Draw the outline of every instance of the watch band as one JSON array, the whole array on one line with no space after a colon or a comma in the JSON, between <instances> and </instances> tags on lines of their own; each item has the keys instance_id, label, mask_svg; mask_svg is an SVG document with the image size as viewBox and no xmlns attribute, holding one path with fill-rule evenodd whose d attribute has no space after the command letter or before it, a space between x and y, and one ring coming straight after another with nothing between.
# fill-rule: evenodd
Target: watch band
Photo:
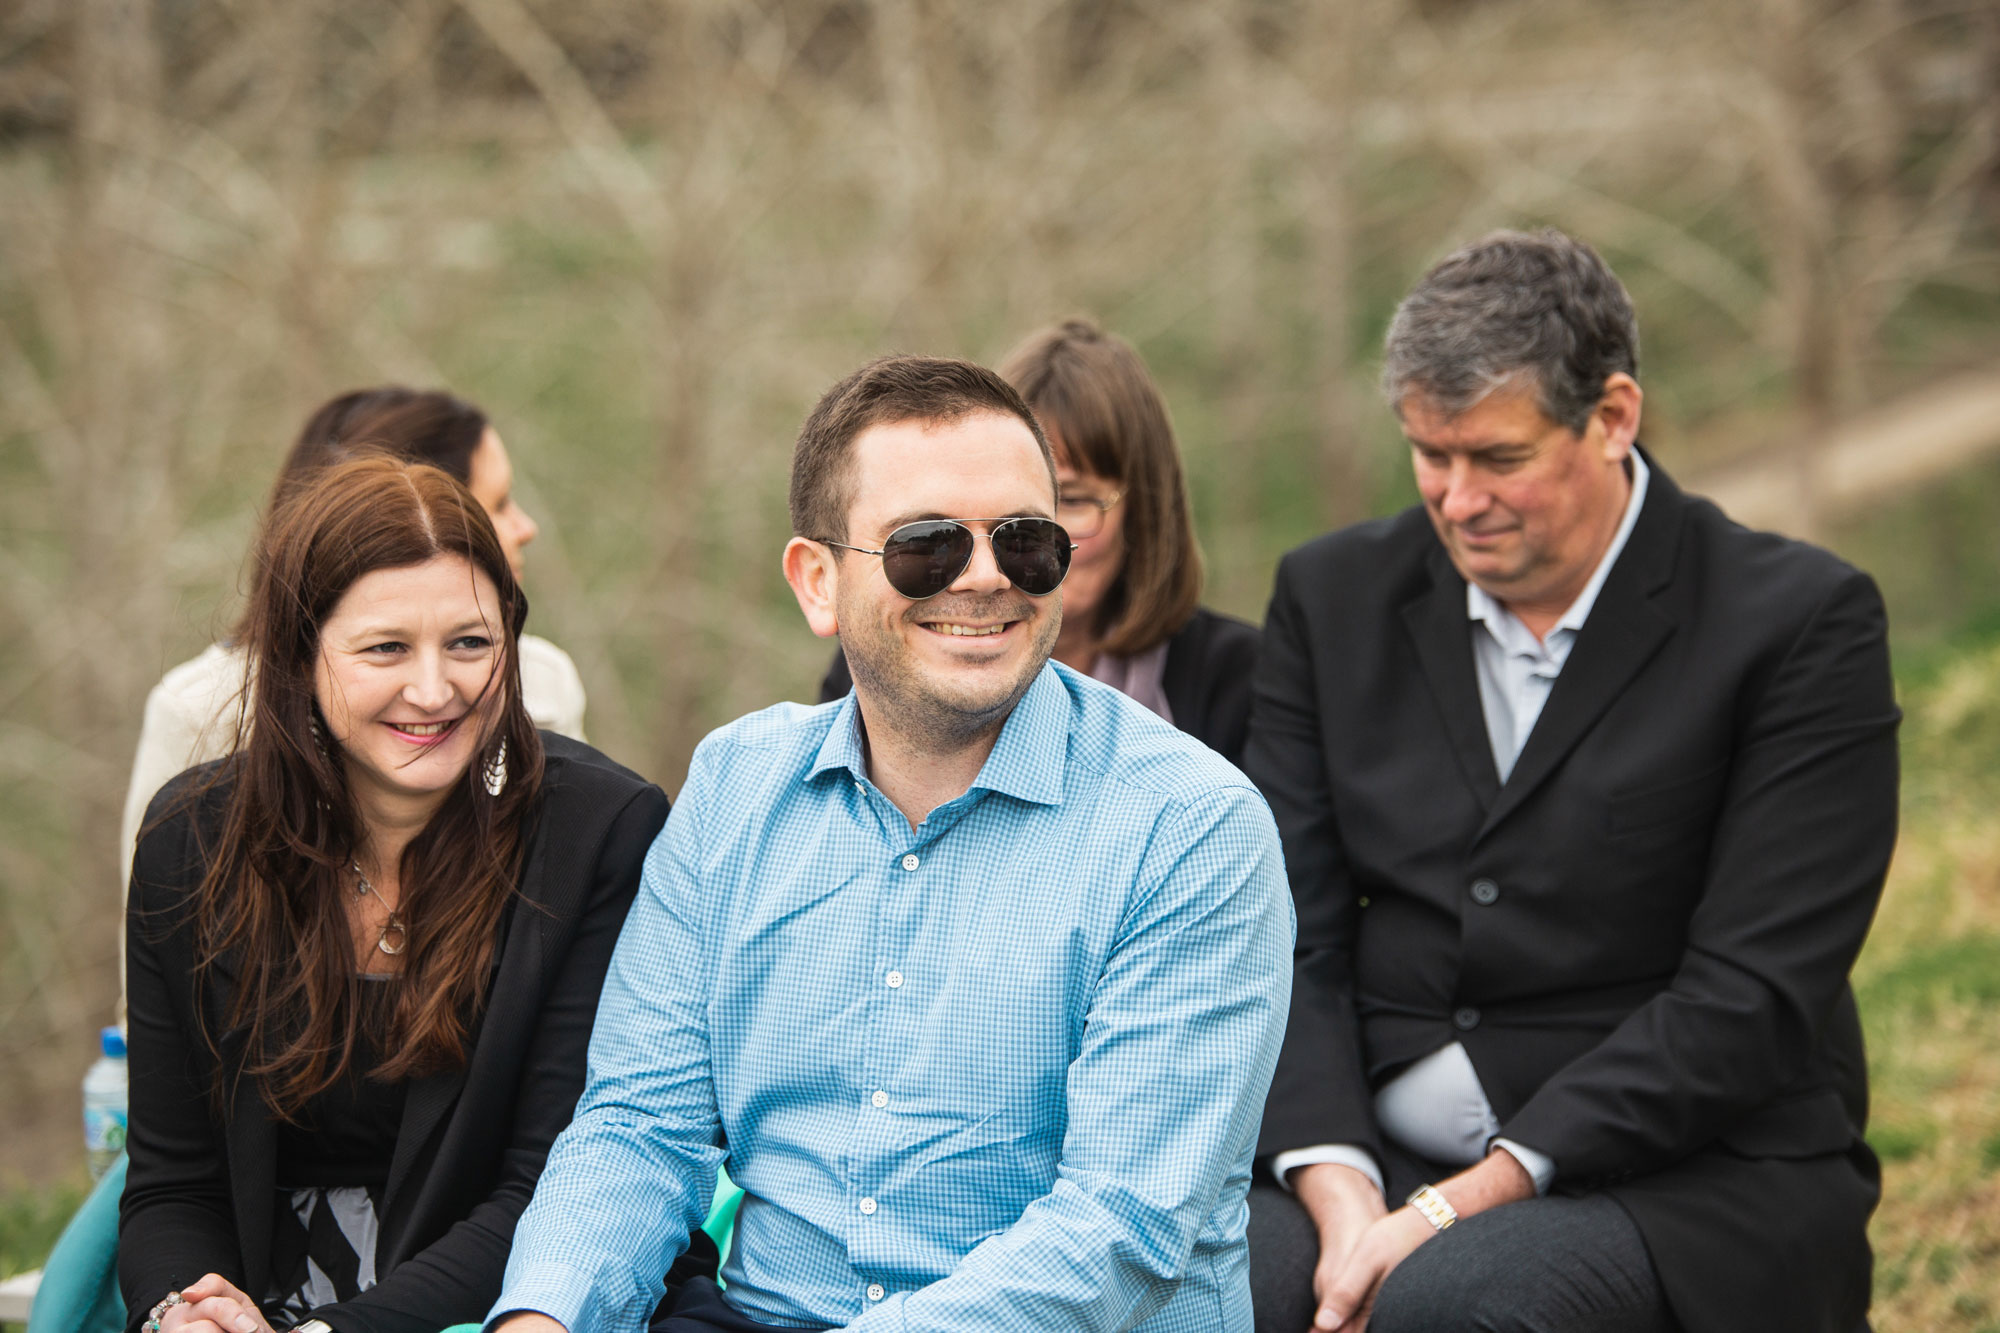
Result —
<instances>
[{"instance_id":1,"label":"watch band","mask_svg":"<svg viewBox=\"0 0 2000 1333\"><path fill-rule=\"evenodd\" d=\"M330 1325L321 1319L314 1318L306 1321L296 1326L292 1333L334 1333Z\"/></svg>"},{"instance_id":2,"label":"watch band","mask_svg":"<svg viewBox=\"0 0 2000 1333\"><path fill-rule=\"evenodd\" d=\"M1458 1220L1458 1215L1448 1200L1430 1184L1424 1184L1411 1193L1405 1201L1439 1232L1449 1228Z\"/></svg>"}]
</instances>

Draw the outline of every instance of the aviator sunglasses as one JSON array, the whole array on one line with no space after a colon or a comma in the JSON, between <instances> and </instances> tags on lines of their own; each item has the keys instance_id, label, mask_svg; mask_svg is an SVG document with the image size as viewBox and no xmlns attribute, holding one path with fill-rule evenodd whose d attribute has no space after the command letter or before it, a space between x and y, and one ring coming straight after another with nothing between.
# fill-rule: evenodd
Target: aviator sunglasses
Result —
<instances>
[{"instance_id":1,"label":"aviator sunglasses","mask_svg":"<svg viewBox=\"0 0 2000 1333\"><path fill-rule=\"evenodd\" d=\"M974 552L976 532L964 522L945 518L907 523L890 532L883 548L871 549L822 538L823 544L882 558L886 580L898 593L913 600L924 600L945 591L967 568ZM997 568L1018 590L1037 597L1055 591L1065 579L1074 548L1066 529L1049 518L1019 517L1000 520L970 520L993 523L988 534Z\"/></svg>"}]
</instances>

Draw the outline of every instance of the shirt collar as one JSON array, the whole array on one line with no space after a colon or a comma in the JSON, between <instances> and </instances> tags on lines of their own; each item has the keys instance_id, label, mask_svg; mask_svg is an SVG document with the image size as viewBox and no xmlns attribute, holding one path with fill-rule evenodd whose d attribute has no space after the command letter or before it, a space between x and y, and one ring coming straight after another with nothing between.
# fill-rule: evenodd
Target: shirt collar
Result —
<instances>
[{"instance_id":1,"label":"shirt collar","mask_svg":"<svg viewBox=\"0 0 2000 1333\"><path fill-rule=\"evenodd\" d=\"M1046 663L1014 708L969 791L988 790L1038 804L1060 804L1070 728L1071 699L1059 667ZM861 717L855 693L851 690L839 705L807 776L811 779L831 770L843 770L864 781L868 779L861 733Z\"/></svg>"},{"instance_id":2,"label":"shirt collar","mask_svg":"<svg viewBox=\"0 0 2000 1333\"><path fill-rule=\"evenodd\" d=\"M807 774L808 781L830 771L841 770L850 772L857 778L866 779L865 753L860 734L860 715L855 691L851 687L834 708L832 721Z\"/></svg>"},{"instance_id":3,"label":"shirt collar","mask_svg":"<svg viewBox=\"0 0 2000 1333\"><path fill-rule=\"evenodd\" d=\"M1613 539L1581 592L1550 631L1550 635L1562 630L1580 632L1611 570L1627 543L1639 517L1648 488L1650 469L1642 453L1635 447L1627 454L1632 464L1632 484L1626 507ZM1502 603L1472 581L1466 580L1467 618L1495 627L1501 624L1503 616L1511 616Z\"/></svg>"}]
</instances>

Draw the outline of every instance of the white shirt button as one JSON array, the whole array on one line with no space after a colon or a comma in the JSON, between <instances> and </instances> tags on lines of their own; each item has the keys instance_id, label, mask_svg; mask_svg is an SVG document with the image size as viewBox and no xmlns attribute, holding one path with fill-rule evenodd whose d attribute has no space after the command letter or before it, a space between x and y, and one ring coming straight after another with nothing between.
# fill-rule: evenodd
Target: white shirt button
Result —
<instances>
[{"instance_id":1,"label":"white shirt button","mask_svg":"<svg viewBox=\"0 0 2000 1333\"><path fill-rule=\"evenodd\" d=\"M914 871L919 868L920 858L914 853L906 853L901 860L901 866L906 871Z\"/></svg>"},{"instance_id":2,"label":"white shirt button","mask_svg":"<svg viewBox=\"0 0 2000 1333\"><path fill-rule=\"evenodd\" d=\"M879 1284L870 1284L866 1290L867 1298L872 1301L881 1301L886 1294L884 1287Z\"/></svg>"},{"instance_id":3,"label":"white shirt button","mask_svg":"<svg viewBox=\"0 0 2000 1333\"><path fill-rule=\"evenodd\" d=\"M902 987L904 978L900 971L892 970L886 974L885 979L887 986L893 989Z\"/></svg>"},{"instance_id":4,"label":"white shirt button","mask_svg":"<svg viewBox=\"0 0 2000 1333\"><path fill-rule=\"evenodd\" d=\"M859 1202L859 1209L865 1215L873 1215L877 1210L877 1202L871 1197L864 1197Z\"/></svg>"},{"instance_id":5,"label":"white shirt button","mask_svg":"<svg viewBox=\"0 0 2000 1333\"><path fill-rule=\"evenodd\" d=\"M871 1101L873 1106L877 1108L883 1108L887 1106L889 1101L889 1097L886 1091L878 1090L872 1094Z\"/></svg>"}]
</instances>

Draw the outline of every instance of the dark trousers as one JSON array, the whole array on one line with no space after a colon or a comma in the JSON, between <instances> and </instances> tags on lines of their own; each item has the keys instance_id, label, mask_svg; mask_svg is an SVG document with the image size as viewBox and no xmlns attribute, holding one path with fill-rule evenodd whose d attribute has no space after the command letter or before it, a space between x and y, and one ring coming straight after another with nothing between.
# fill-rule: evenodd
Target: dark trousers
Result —
<instances>
[{"instance_id":1,"label":"dark trousers","mask_svg":"<svg viewBox=\"0 0 2000 1333\"><path fill-rule=\"evenodd\" d=\"M656 1312L649 1326L649 1333L768 1333L772 1330L783 1329L797 1333L797 1326L778 1326L757 1321L739 1312L724 1299L721 1289L709 1277L694 1277L683 1284L671 1301Z\"/></svg>"},{"instance_id":2,"label":"dark trousers","mask_svg":"<svg viewBox=\"0 0 2000 1333\"><path fill-rule=\"evenodd\" d=\"M1368 1325L1372 1333L1678 1333L1641 1236L1622 1207L1606 1195L1547 1197L1506 1205L1462 1220L1417 1248L1384 1281ZM1248 1244L1256 1333L1307 1333L1315 1310L1312 1276L1318 1260L1317 1234L1307 1213L1294 1197L1277 1186L1261 1182L1250 1191Z\"/></svg>"}]
</instances>

